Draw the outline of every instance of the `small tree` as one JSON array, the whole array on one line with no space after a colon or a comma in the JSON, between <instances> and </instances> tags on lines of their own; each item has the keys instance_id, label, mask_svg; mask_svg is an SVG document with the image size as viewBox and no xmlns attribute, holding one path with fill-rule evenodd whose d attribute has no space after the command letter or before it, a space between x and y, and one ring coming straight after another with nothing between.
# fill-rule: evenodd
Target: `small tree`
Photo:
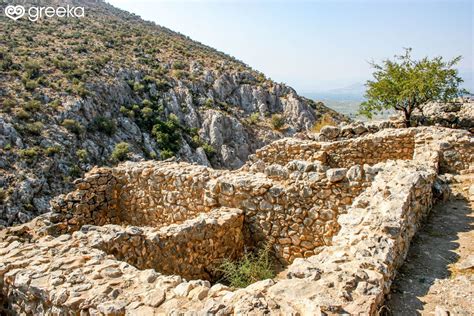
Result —
<instances>
[{"instance_id":1,"label":"small tree","mask_svg":"<svg viewBox=\"0 0 474 316\"><path fill-rule=\"evenodd\" d=\"M405 49L405 54L400 56L395 56L395 60L386 60L379 64L371 63L375 71L373 74L374 80L369 80L366 84L367 90L365 96L367 100L360 105L359 113L371 118L374 113L378 113L384 110L393 109L403 113L406 127L410 127L410 119L413 111L417 109L423 112L423 105L429 102L434 101L447 102L467 91L458 87L463 81L458 75L458 70L452 68L460 61L461 56L455 58L449 61L444 61L442 57L437 57L433 59L424 58L418 61L412 59L411 54L411 48Z\"/></svg>"}]
</instances>

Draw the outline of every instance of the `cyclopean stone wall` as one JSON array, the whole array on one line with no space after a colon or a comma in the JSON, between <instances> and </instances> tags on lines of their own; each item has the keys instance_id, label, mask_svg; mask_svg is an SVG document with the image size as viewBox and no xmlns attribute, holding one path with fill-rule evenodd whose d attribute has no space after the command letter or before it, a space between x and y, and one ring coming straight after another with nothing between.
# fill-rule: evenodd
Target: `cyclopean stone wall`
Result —
<instances>
[{"instance_id":1,"label":"cyclopean stone wall","mask_svg":"<svg viewBox=\"0 0 474 316\"><path fill-rule=\"evenodd\" d=\"M284 194L292 194L286 208L295 208L288 218L298 218L296 210L315 206L311 199L325 190L320 186L324 183L332 186L328 201L333 202L333 194L341 194L343 185L352 190L352 182L361 176L364 186L347 205L339 205L335 221L338 226L328 243L317 248L314 255L303 258L296 257L279 279L259 281L243 289L231 289L221 284L212 285L206 280L185 280L180 275L160 275L160 268L167 264L151 258L158 258L160 254L151 254L161 246L157 239L150 238L153 234L168 231L167 223L151 227L130 227L106 226L97 228L86 226L71 233L59 236L36 236L41 227L76 227L77 223L70 224L63 219L74 219L85 200L62 198L66 212L59 211L49 217L52 226L45 217L22 227L10 228L0 233L0 300L8 311L20 314L73 314L112 315L138 314L147 315L174 314L226 314L317 315L322 312L328 314L375 314L389 288L397 269L403 261L414 233L433 203L432 189L440 168L465 173L474 171L472 160L473 155L472 136L467 132L442 129L417 129L412 160L392 160L348 168L331 168L315 161L292 160L285 164L272 163L263 167L263 172L241 170L236 172L220 171L210 175L204 187L203 197L212 208L200 215L211 220L204 225L213 225L213 209L224 204L251 202L258 206L253 216L250 207L241 208L244 219L243 230L284 222L286 217L279 219L281 195L271 199L270 189L283 188ZM86 205L96 205L100 213L106 211L103 205L118 205L119 179L113 174L120 168L141 170L136 176L144 184L152 181L152 171L147 179L142 179L143 170L201 168L196 166L172 163L139 163L123 165L115 169L104 169L117 189L108 197L93 198L93 190L77 193L88 197ZM187 246L191 250L194 243L200 245L200 241L192 236L201 232L192 221L174 225L172 236L165 248L171 255L173 244L179 244L181 236L191 241ZM203 256L204 249L213 249L214 240L182 257L177 253L174 259L186 266L185 258L202 262L197 256ZM300 219L302 227L310 227L311 213L307 211ZM311 187L310 181L318 178L323 179L304 197L300 193ZM464 160L459 164L456 159L446 159L447 151L454 151L447 158L457 156ZM271 202L273 213L266 210L264 201ZM242 240L228 240L227 245L242 244ZM114 211L122 225L128 224L120 218L121 212ZM87 220L101 218L93 215L82 217ZM191 227L189 233L180 233L184 227ZM221 227L235 220L223 220ZM235 211L235 219L239 222L239 211ZM209 261L200 266L205 271ZM177 173L170 173L174 182ZM151 266L155 269L140 270ZM318 221L322 213L318 211Z\"/></svg>"},{"instance_id":2,"label":"cyclopean stone wall","mask_svg":"<svg viewBox=\"0 0 474 316\"><path fill-rule=\"evenodd\" d=\"M57 233L76 231L82 224L100 225L113 224L160 227L193 218L199 214L221 206L243 209L245 216L246 241L248 245L261 242L269 243L274 249L278 257L285 263L291 262L297 257L308 257L314 255L317 248L330 243L332 237L338 230L337 218L360 192L368 186L376 173L377 169L357 165L350 168L329 169L319 164L309 163L301 161L292 161L286 166L271 166L263 173L216 171L203 167L181 163L148 162L144 163L127 163L112 169L103 168L94 170L78 183L78 190L67 195L59 197L53 203L56 212L51 217L54 224L50 230ZM101 178L114 179L109 182L111 197L97 199L94 194L97 187L96 180ZM82 189L86 182L89 190ZM88 197L81 200L78 196Z\"/></svg>"}]
</instances>

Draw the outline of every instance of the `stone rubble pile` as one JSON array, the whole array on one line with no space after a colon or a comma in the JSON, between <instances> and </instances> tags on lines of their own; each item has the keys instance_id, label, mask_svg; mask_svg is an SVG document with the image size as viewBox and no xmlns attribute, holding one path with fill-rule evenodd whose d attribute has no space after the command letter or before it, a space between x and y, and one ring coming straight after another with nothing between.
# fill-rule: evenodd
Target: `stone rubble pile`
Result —
<instances>
[{"instance_id":1,"label":"stone rubble pile","mask_svg":"<svg viewBox=\"0 0 474 316\"><path fill-rule=\"evenodd\" d=\"M431 102L423 105L423 111L415 110L412 116L412 126L433 126L467 130L474 134L474 100L460 100L460 102L448 103ZM301 139L321 141L331 141L355 138L380 131L384 129L399 129L405 127L405 123L401 117L394 116L389 120L372 121L364 122L343 123L338 126L324 126L319 133L310 133L306 132L300 133L294 136Z\"/></svg>"},{"instance_id":2,"label":"stone rubble pile","mask_svg":"<svg viewBox=\"0 0 474 316\"><path fill-rule=\"evenodd\" d=\"M118 167L95 169L76 183L76 190L55 200L52 204L54 212L22 226L0 231L0 302L8 311L27 314L152 315L172 314L263 315L375 314L407 252L411 239L434 202L433 190L440 172L474 173L474 140L470 132L443 128L424 127L399 130L388 129L356 138L330 142L284 138L259 150L244 167L236 171L213 170L202 166L171 162L124 163ZM283 277L273 280L262 280L242 289L233 289L219 283L211 285L213 267L222 257L238 258L245 247L259 246L268 243L276 255L287 267Z\"/></svg>"}]
</instances>

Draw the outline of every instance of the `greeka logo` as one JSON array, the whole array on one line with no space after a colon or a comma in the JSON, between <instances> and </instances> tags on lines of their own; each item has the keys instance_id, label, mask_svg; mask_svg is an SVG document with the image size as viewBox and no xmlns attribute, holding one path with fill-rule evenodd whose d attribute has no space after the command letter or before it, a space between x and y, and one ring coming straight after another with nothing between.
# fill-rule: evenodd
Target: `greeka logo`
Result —
<instances>
[{"instance_id":1,"label":"greeka logo","mask_svg":"<svg viewBox=\"0 0 474 316\"><path fill-rule=\"evenodd\" d=\"M22 17L25 13L25 9L22 5L14 6L10 5L5 8L5 15L10 18L14 20L16 20Z\"/></svg>"},{"instance_id":2,"label":"greeka logo","mask_svg":"<svg viewBox=\"0 0 474 316\"><path fill-rule=\"evenodd\" d=\"M61 18L65 17L70 18L79 18L84 17L84 7L78 7L70 6L53 8L55 7L38 7L34 6L29 8L26 10L24 6L20 5L8 5L5 9L5 15L11 19L15 21L21 18L26 14L29 20L34 22L41 18L45 17L48 18L57 17Z\"/></svg>"}]
</instances>

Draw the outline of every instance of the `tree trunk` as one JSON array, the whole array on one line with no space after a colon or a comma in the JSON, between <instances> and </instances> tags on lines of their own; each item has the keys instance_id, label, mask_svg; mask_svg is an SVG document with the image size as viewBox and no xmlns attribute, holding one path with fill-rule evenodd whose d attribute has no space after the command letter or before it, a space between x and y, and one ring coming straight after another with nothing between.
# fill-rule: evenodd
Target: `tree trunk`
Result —
<instances>
[{"instance_id":1,"label":"tree trunk","mask_svg":"<svg viewBox=\"0 0 474 316\"><path fill-rule=\"evenodd\" d=\"M404 121L406 129L407 128L411 127L411 124L410 120L411 116L411 111L407 110L408 109L403 109L404 117Z\"/></svg>"}]
</instances>

